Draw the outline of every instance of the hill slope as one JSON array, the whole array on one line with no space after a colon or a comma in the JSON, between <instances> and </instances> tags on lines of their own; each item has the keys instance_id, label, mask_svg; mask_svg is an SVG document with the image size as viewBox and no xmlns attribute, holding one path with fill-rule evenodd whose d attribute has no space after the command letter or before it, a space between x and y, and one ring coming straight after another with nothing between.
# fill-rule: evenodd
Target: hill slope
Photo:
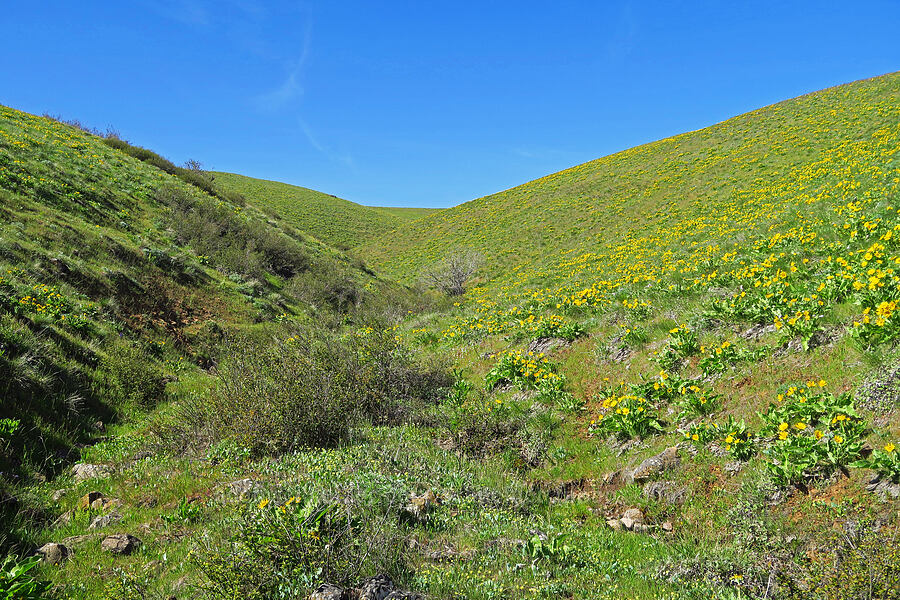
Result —
<instances>
[{"instance_id":1,"label":"hill slope","mask_svg":"<svg viewBox=\"0 0 900 600\"><path fill-rule=\"evenodd\" d=\"M881 167L893 161L900 99L900 74L895 73L830 89L766 107L710 127L626 150L429 216L358 248L356 253L393 276L412 281L421 268L462 247L478 250L486 259L484 274L487 280L544 282L569 278L588 269L596 276L618 278L617 272L606 270L614 256L648 269L643 276L659 276L654 266L666 252L686 259L733 238L767 232L788 214L811 211L853 194L853 190L883 176L869 162L876 156Z\"/></svg>"},{"instance_id":2,"label":"hill slope","mask_svg":"<svg viewBox=\"0 0 900 600\"><path fill-rule=\"evenodd\" d=\"M405 223L416 219L432 211L428 209L381 208L367 207L320 192L279 182L257 179L231 173L214 172L215 181L222 189L240 193L262 210L278 216L298 229L338 248L349 249L390 231Z\"/></svg>"}]
</instances>

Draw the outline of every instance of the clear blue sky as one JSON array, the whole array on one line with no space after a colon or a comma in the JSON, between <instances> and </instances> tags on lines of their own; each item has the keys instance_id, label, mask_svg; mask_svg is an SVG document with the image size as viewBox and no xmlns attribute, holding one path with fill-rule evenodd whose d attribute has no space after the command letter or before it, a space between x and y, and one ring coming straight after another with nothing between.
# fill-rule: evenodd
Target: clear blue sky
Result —
<instances>
[{"instance_id":1,"label":"clear blue sky","mask_svg":"<svg viewBox=\"0 0 900 600\"><path fill-rule=\"evenodd\" d=\"M635 145L707 125L766 104L844 82L900 70L900 1L736 2L533 2L525 1L385 2L266 2L259 0L134 0L98 1L3 2L1 48L0 103L31 112L56 114L100 128L113 127L132 142L156 150L178 163L193 157L211 168L303 185L368 205L449 206Z\"/></svg>"}]
</instances>

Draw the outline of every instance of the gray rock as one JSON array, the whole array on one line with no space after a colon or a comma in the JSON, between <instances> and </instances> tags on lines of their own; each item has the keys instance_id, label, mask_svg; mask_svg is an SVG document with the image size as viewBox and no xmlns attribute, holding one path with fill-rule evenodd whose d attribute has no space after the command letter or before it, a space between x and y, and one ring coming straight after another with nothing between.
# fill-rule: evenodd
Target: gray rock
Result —
<instances>
[{"instance_id":1,"label":"gray rock","mask_svg":"<svg viewBox=\"0 0 900 600\"><path fill-rule=\"evenodd\" d=\"M51 498L53 502L59 502L72 488L63 488L57 490L53 492Z\"/></svg>"},{"instance_id":2,"label":"gray rock","mask_svg":"<svg viewBox=\"0 0 900 600\"><path fill-rule=\"evenodd\" d=\"M424 596L420 594L414 592L406 591L392 591L389 595L385 597L385 600L424 600Z\"/></svg>"},{"instance_id":3,"label":"gray rock","mask_svg":"<svg viewBox=\"0 0 900 600\"><path fill-rule=\"evenodd\" d=\"M558 348L566 346L571 343L566 340L561 338L549 337L541 337L530 342L527 348L527 352L532 352L536 354L542 353L547 354Z\"/></svg>"},{"instance_id":4,"label":"gray rock","mask_svg":"<svg viewBox=\"0 0 900 600\"><path fill-rule=\"evenodd\" d=\"M348 596L347 592L339 586L328 583L323 583L312 592L308 598L308 600L347 600Z\"/></svg>"},{"instance_id":5,"label":"gray rock","mask_svg":"<svg viewBox=\"0 0 900 600\"><path fill-rule=\"evenodd\" d=\"M679 486L674 482L670 481L659 481L655 482L649 482L644 485L643 491L643 495L649 499L656 500L671 505L679 505L684 503L687 498L689 491L687 487Z\"/></svg>"},{"instance_id":6,"label":"gray rock","mask_svg":"<svg viewBox=\"0 0 900 600\"><path fill-rule=\"evenodd\" d=\"M650 526L646 524L642 523L634 523L632 530L636 533L648 533L650 530Z\"/></svg>"},{"instance_id":7,"label":"gray rock","mask_svg":"<svg viewBox=\"0 0 900 600\"><path fill-rule=\"evenodd\" d=\"M644 523L645 519L645 515L640 509L636 508L630 508L625 511L622 518L625 519L630 519L634 523Z\"/></svg>"},{"instance_id":8,"label":"gray rock","mask_svg":"<svg viewBox=\"0 0 900 600\"><path fill-rule=\"evenodd\" d=\"M246 478L228 483L223 486L227 491L227 492L241 500L251 494L255 490L260 486L251 478Z\"/></svg>"},{"instance_id":9,"label":"gray rock","mask_svg":"<svg viewBox=\"0 0 900 600\"><path fill-rule=\"evenodd\" d=\"M35 553L42 556L42 559L49 564L57 564L67 559L70 554L69 550L65 545L57 543L48 543L39 548Z\"/></svg>"},{"instance_id":10,"label":"gray rock","mask_svg":"<svg viewBox=\"0 0 900 600\"><path fill-rule=\"evenodd\" d=\"M631 531L635 527L635 522L632 518L624 517L619 520L620 524L627 530Z\"/></svg>"},{"instance_id":11,"label":"gray rock","mask_svg":"<svg viewBox=\"0 0 900 600\"><path fill-rule=\"evenodd\" d=\"M615 531L620 531L623 529L623 525L620 519L610 519L606 521L606 522L609 527Z\"/></svg>"},{"instance_id":12,"label":"gray rock","mask_svg":"<svg viewBox=\"0 0 900 600\"><path fill-rule=\"evenodd\" d=\"M641 483L650 479L666 471L677 468L680 464L679 451L677 447L671 447L658 454L645 460L633 470L626 474L626 482L632 482Z\"/></svg>"},{"instance_id":13,"label":"gray rock","mask_svg":"<svg viewBox=\"0 0 900 600\"><path fill-rule=\"evenodd\" d=\"M439 503L437 496L430 490L421 495L410 494L410 502L403 510L405 516L417 521L422 521Z\"/></svg>"},{"instance_id":14,"label":"gray rock","mask_svg":"<svg viewBox=\"0 0 900 600\"><path fill-rule=\"evenodd\" d=\"M730 461L725 464L723 468L725 472L731 476L738 474L743 468L744 464L740 461Z\"/></svg>"},{"instance_id":15,"label":"gray rock","mask_svg":"<svg viewBox=\"0 0 900 600\"><path fill-rule=\"evenodd\" d=\"M672 532L674 528L672 522L668 520L667 520L662 523L661 527L663 531L668 532Z\"/></svg>"},{"instance_id":16,"label":"gray rock","mask_svg":"<svg viewBox=\"0 0 900 600\"><path fill-rule=\"evenodd\" d=\"M114 472L113 468L105 465L87 464L80 463L73 466L72 471L75 481L81 481L89 479L109 477Z\"/></svg>"},{"instance_id":17,"label":"gray rock","mask_svg":"<svg viewBox=\"0 0 900 600\"><path fill-rule=\"evenodd\" d=\"M66 546L70 548L74 548L86 542L96 538L98 534L86 534L84 535L79 535L67 537L62 540L61 543Z\"/></svg>"},{"instance_id":18,"label":"gray rock","mask_svg":"<svg viewBox=\"0 0 900 600\"><path fill-rule=\"evenodd\" d=\"M71 522L74 516L74 511L67 511L62 514L53 522L52 527L59 527L67 525Z\"/></svg>"},{"instance_id":19,"label":"gray rock","mask_svg":"<svg viewBox=\"0 0 900 600\"><path fill-rule=\"evenodd\" d=\"M359 600L385 600L395 589L393 581L388 575L382 574L368 578L359 584L357 591Z\"/></svg>"},{"instance_id":20,"label":"gray rock","mask_svg":"<svg viewBox=\"0 0 900 600\"><path fill-rule=\"evenodd\" d=\"M112 524L118 523L123 520L123 516L116 512L99 516L92 520L88 528L91 529L98 529L106 527Z\"/></svg>"},{"instance_id":21,"label":"gray rock","mask_svg":"<svg viewBox=\"0 0 900 600\"><path fill-rule=\"evenodd\" d=\"M142 544L141 540L129 534L116 534L105 537L100 544L102 550L110 553L126 555L130 554Z\"/></svg>"},{"instance_id":22,"label":"gray rock","mask_svg":"<svg viewBox=\"0 0 900 600\"><path fill-rule=\"evenodd\" d=\"M866 490L871 493L876 494L882 501L887 502L897 500L900 496L900 484L894 482L889 479L885 479L876 473L866 484Z\"/></svg>"}]
</instances>

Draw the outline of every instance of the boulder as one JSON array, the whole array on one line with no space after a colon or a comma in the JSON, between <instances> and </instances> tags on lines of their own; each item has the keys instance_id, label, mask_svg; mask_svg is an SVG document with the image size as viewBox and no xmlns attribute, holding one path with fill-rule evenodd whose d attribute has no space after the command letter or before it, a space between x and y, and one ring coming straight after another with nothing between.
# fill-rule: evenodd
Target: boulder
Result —
<instances>
[{"instance_id":1,"label":"boulder","mask_svg":"<svg viewBox=\"0 0 900 600\"><path fill-rule=\"evenodd\" d=\"M101 492L97 491L91 491L86 494L79 499L78 504L78 508L81 510L87 510L91 508L95 502L102 500L103 496Z\"/></svg>"},{"instance_id":2,"label":"boulder","mask_svg":"<svg viewBox=\"0 0 900 600\"><path fill-rule=\"evenodd\" d=\"M608 519L606 522L609 527L615 531L621 531L624 527L620 519Z\"/></svg>"},{"instance_id":3,"label":"boulder","mask_svg":"<svg viewBox=\"0 0 900 600\"><path fill-rule=\"evenodd\" d=\"M123 520L123 516L116 512L99 516L92 520L88 528L91 529L98 529L106 527L112 524L118 523Z\"/></svg>"},{"instance_id":4,"label":"boulder","mask_svg":"<svg viewBox=\"0 0 900 600\"><path fill-rule=\"evenodd\" d=\"M880 497L883 502L896 501L900 496L900 483L894 483L890 478L882 478L879 474L875 474L866 484L866 490Z\"/></svg>"},{"instance_id":5,"label":"boulder","mask_svg":"<svg viewBox=\"0 0 900 600\"><path fill-rule=\"evenodd\" d=\"M116 534L105 537L100 544L102 550L110 553L126 555L130 554L142 544L141 540L129 534Z\"/></svg>"},{"instance_id":6,"label":"boulder","mask_svg":"<svg viewBox=\"0 0 900 600\"><path fill-rule=\"evenodd\" d=\"M74 477L75 481L81 481L89 479L102 478L108 477L113 474L114 470L110 467L105 465L87 464L75 464L71 471Z\"/></svg>"},{"instance_id":7,"label":"boulder","mask_svg":"<svg viewBox=\"0 0 900 600\"><path fill-rule=\"evenodd\" d=\"M630 520L635 523L644 523L645 519L644 513L638 508L630 508L625 511L622 518L624 519L626 518Z\"/></svg>"},{"instance_id":8,"label":"boulder","mask_svg":"<svg viewBox=\"0 0 900 600\"><path fill-rule=\"evenodd\" d=\"M430 490L419 496L411 494L409 503L403 510L406 516L417 521L422 521L439 503L437 496Z\"/></svg>"},{"instance_id":9,"label":"boulder","mask_svg":"<svg viewBox=\"0 0 900 600\"><path fill-rule=\"evenodd\" d=\"M645 460L626 475L626 482L631 482L642 483L655 477L663 472L677 468L680 464L679 452L677 447L670 447L660 453Z\"/></svg>"},{"instance_id":10,"label":"boulder","mask_svg":"<svg viewBox=\"0 0 900 600\"><path fill-rule=\"evenodd\" d=\"M381 574L363 580L357 588L357 596L359 600L385 600L395 589L392 579L387 574Z\"/></svg>"},{"instance_id":11,"label":"boulder","mask_svg":"<svg viewBox=\"0 0 900 600\"><path fill-rule=\"evenodd\" d=\"M65 545L57 543L48 543L39 548L35 553L42 556L42 560L50 564L57 564L67 559L70 554L69 550Z\"/></svg>"},{"instance_id":12,"label":"boulder","mask_svg":"<svg viewBox=\"0 0 900 600\"><path fill-rule=\"evenodd\" d=\"M674 482L670 481L658 481L654 482L649 482L644 485L643 491L643 495L650 499L659 501L670 505L677 504L683 504L688 496L689 491L687 487L679 486Z\"/></svg>"},{"instance_id":13,"label":"boulder","mask_svg":"<svg viewBox=\"0 0 900 600\"><path fill-rule=\"evenodd\" d=\"M348 600L348 594L342 587L328 583L324 583L318 587L309 595L308 600Z\"/></svg>"}]
</instances>

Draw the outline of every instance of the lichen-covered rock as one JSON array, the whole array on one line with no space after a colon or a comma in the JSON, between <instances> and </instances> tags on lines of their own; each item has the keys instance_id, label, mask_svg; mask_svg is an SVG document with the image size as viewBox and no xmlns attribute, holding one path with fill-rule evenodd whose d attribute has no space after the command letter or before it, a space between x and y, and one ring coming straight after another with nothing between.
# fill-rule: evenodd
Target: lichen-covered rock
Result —
<instances>
[{"instance_id":1,"label":"lichen-covered rock","mask_svg":"<svg viewBox=\"0 0 900 600\"><path fill-rule=\"evenodd\" d=\"M81 481L89 479L102 478L108 477L113 474L114 470L110 467L105 465L87 464L80 463L73 466L72 471L75 481Z\"/></svg>"},{"instance_id":2,"label":"lichen-covered rock","mask_svg":"<svg viewBox=\"0 0 900 600\"><path fill-rule=\"evenodd\" d=\"M347 600L348 596L347 592L339 586L328 583L323 583L318 587L309 595L308 600Z\"/></svg>"},{"instance_id":3,"label":"lichen-covered rock","mask_svg":"<svg viewBox=\"0 0 900 600\"><path fill-rule=\"evenodd\" d=\"M643 489L643 495L648 498L672 505L684 503L688 495L688 488L677 484L671 481L659 481L655 482L650 482L646 483Z\"/></svg>"},{"instance_id":4,"label":"lichen-covered rock","mask_svg":"<svg viewBox=\"0 0 900 600\"><path fill-rule=\"evenodd\" d=\"M677 468L680 464L680 459L677 447L670 447L660 453L645 460L626 475L626 482L635 482L640 483L649 480L662 473Z\"/></svg>"},{"instance_id":5,"label":"lichen-covered rock","mask_svg":"<svg viewBox=\"0 0 900 600\"><path fill-rule=\"evenodd\" d=\"M359 600L384 600L396 589L392 580L387 574L381 574L363 580L357 588L357 596Z\"/></svg>"},{"instance_id":6,"label":"lichen-covered rock","mask_svg":"<svg viewBox=\"0 0 900 600\"><path fill-rule=\"evenodd\" d=\"M91 491L86 494L79 499L78 504L78 508L81 510L86 510L90 509L95 502L102 500L103 496L101 492L97 491Z\"/></svg>"},{"instance_id":7,"label":"lichen-covered rock","mask_svg":"<svg viewBox=\"0 0 900 600\"><path fill-rule=\"evenodd\" d=\"M91 529L98 529L106 527L112 524L118 523L123 520L123 516L116 512L114 512L109 514L96 517L91 522L88 528Z\"/></svg>"},{"instance_id":8,"label":"lichen-covered rock","mask_svg":"<svg viewBox=\"0 0 900 600\"><path fill-rule=\"evenodd\" d=\"M38 549L35 553L42 556L42 559L49 564L57 564L67 559L70 554L69 550L65 545L57 543L48 543Z\"/></svg>"},{"instance_id":9,"label":"lichen-covered rock","mask_svg":"<svg viewBox=\"0 0 900 600\"><path fill-rule=\"evenodd\" d=\"M102 550L110 553L126 555L130 554L142 545L141 540L129 534L115 534L106 537L102 540L101 545Z\"/></svg>"}]
</instances>

